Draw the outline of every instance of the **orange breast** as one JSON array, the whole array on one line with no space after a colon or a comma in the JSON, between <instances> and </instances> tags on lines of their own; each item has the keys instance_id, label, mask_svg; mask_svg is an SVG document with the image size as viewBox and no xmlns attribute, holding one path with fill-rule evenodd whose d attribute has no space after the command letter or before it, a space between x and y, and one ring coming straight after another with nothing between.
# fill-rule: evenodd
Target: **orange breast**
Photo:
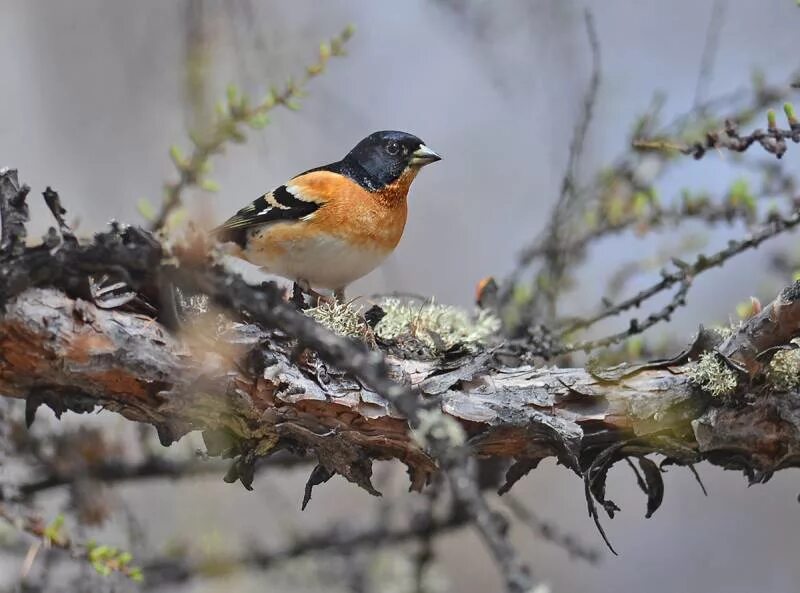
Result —
<instances>
[{"instance_id":1,"label":"orange breast","mask_svg":"<svg viewBox=\"0 0 800 593\"><path fill-rule=\"evenodd\" d=\"M311 216L305 224L304 232L314 233L321 231L347 240L353 243L388 251L393 250L401 239L407 217L407 195L410 184L416 172L403 174L397 181L377 192L369 192L352 180L334 173L321 171L299 177L291 181L288 185L296 187L305 194L335 196Z\"/></svg>"}]
</instances>

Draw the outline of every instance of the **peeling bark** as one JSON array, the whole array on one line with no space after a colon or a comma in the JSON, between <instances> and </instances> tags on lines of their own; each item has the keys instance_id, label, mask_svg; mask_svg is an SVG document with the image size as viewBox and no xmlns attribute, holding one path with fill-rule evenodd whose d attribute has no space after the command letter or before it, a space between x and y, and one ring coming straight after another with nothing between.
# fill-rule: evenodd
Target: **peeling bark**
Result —
<instances>
[{"instance_id":1,"label":"peeling bark","mask_svg":"<svg viewBox=\"0 0 800 593\"><path fill-rule=\"evenodd\" d=\"M380 396L332 369L307 350L297 358L294 340L254 325L230 323L213 338L213 348L203 349L173 336L149 317L100 308L52 289L30 289L9 303L0 321L0 394L29 400L29 407L44 403L56 410L88 411L99 405L134 421L152 423L167 442L195 429L205 431L211 454L237 455L243 465L279 449L313 450L324 466L369 489L370 459L398 459L409 467L413 488L420 490L437 466L412 436L404 419ZM724 466L741 468L761 478L782 467L798 465L800 418L796 394L761 394L750 402L717 402L694 386L686 375L688 359L594 372L583 369L531 368L495 368L488 354L466 356L455 372L439 374L439 362L389 359L393 375L419 390L465 427L475 456L508 458L527 465L554 454L578 471L601 451L625 443L616 454L659 452L683 464L705 459ZM747 325L756 328L768 325L774 310L797 314L782 301ZM769 346L760 332L746 339L759 340L762 350ZM741 351L729 341L718 350Z\"/></svg>"}]
</instances>

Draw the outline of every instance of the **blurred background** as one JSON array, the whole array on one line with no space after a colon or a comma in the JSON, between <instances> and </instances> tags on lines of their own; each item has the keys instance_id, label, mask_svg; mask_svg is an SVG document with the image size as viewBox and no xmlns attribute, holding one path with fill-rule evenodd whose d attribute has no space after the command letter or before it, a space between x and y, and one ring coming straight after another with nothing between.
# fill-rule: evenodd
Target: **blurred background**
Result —
<instances>
[{"instance_id":1,"label":"blurred background","mask_svg":"<svg viewBox=\"0 0 800 593\"><path fill-rule=\"evenodd\" d=\"M286 2L259 0L202 1L0 0L0 166L16 167L35 193L52 184L87 236L113 219L146 224L147 203L159 208L164 184L178 177L167 153L172 144L189 153L188 130L202 128L231 82L256 99L305 70L317 57L319 44L352 24L357 28L344 57L331 59L324 73L310 81L297 110L275 109L268 125L211 160L218 191L185 191L186 218L208 227L299 171L341 158L360 138L378 129L403 129L419 136L445 159L423 171L411 191L409 220L402 243L385 265L349 289L352 296L399 291L434 296L436 301L470 306L478 279L491 274L502 280L515 269L519 252L542 232L557 198L593 68L583 11L592 8L601 56L600 85L580 167L580 182L591 186L599 172L629 152L633 126L663 92L661 116L666 122L706 102L760 84L776 85L791 100L800 10L792 0L536 1L447 0ZM535 575L555 592L692 591L737 593L796 591L799 580L800 514L796 473L782 471L767 485L749 488L742 476L705 465L697 467L710 493L705 498L688 470L667 472L665 505L651 519L644 520L645 501L626 467L612 470L609 492L624 512L604 525L620 556L608 555L587 514L580 479L549 461L513 491L537 515L603 552L599 563L582 562L518 526L513 533ZM137 559L188 547L195 553L246 548L253 542L272 547L331 521L358 524L383 516L388 505L414 506L401 473L390 464L377 470L384 499L376 499L337 478L317 489L309 509L301 514L299 504L309 467L264 473L252 492L220 482L219 475L114 487L109 504L128 513L108 521L97 536L126 545L134 522ZM750 295L768 301L792 277L767 265L778 254L795 255L795 236L775 241L701 277L673 323L650 331L684 342L699 323L726 323ZM640 237L633 231L614 236L586 255L576 287L559 304L559 310L581 312L597 305L612 272L631 260L652 260L643 281L652 280L667 254L718 248L746 231L744 222L709 230L702 223ZM166 587L175 591L355 591L342 577L353 569L304 558L261 571L246 570ZM726 155L679 159L654 185L664 203L686 190L724 196L738 180L759 187L767 154L752 152L739 159ZM438 559L430 590L476 593L499 590L500 580L476 535L460 530L436 541ZM380 552L357 559L376 582L361 591L402 591L407 574L392 553ZM120 441L138 436L134 427L103 415L34 426L40 432L85 426L110 427ZM11 586L18 576L19 558L0 561L0 586ZM69 503L65 492L54 491L40 501L51 514ZM40 234L51 224L42 204L32 199L34 227ZM88 590L142 590L133 583L106 584L92 575ZM790 176L798 166L798 151L791 146L781 165ZM202 447L189 437L168 453L175 456Z\"/></svg>"}]
</instances>

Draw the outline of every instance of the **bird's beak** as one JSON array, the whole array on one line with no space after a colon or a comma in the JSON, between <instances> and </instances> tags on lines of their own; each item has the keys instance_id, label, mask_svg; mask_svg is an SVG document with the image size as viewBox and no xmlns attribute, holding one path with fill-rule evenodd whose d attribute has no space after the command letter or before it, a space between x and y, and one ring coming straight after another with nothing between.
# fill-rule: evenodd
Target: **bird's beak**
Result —
<instances>
[{"instance_id":1,"label":"bird's beak","mask_svg":"<svg viewBox=\"0 0 800 593\"><path fill-rule=\"evenodd\" d=\"M410 163L411 166L416 166L421 167L428 164L441 160L441 156L423 144L417 150L412 153Z\"/></svg>"}]
</instances>

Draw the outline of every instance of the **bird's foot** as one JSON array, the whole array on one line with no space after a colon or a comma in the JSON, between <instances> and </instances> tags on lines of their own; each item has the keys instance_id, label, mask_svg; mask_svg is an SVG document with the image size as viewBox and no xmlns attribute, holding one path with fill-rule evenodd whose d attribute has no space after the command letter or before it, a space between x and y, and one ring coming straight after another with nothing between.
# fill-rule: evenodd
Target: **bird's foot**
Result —
<instances>
[{"instance_id":1,"label":"bird's foot","mask_svg":"<svg viewBox=\"0 0 800 593\"><path fill-rule=\"evenodd\" d=\"M309 308L309 306L318 306L321 304L335 304L342 301L337 300L336 292L333 296L324 295L312 289L309 283L303 280L297 280L293 285L292 301L298 308L303 309ZM305 296L310 297L311 304L306 302Z\"/></svg>"},{"instance_id":2,"label":"bird's foot","mask_svg":"<svg viewBox=\"0 0 800 593\"><path fill-rule=\"evenodd\" d=\"M308 307L305 298L305 293L303 289L299 283L294 282L292 286L292 294L291 301L298 309L302 310Z\"/></svg>"}]
</instances>

